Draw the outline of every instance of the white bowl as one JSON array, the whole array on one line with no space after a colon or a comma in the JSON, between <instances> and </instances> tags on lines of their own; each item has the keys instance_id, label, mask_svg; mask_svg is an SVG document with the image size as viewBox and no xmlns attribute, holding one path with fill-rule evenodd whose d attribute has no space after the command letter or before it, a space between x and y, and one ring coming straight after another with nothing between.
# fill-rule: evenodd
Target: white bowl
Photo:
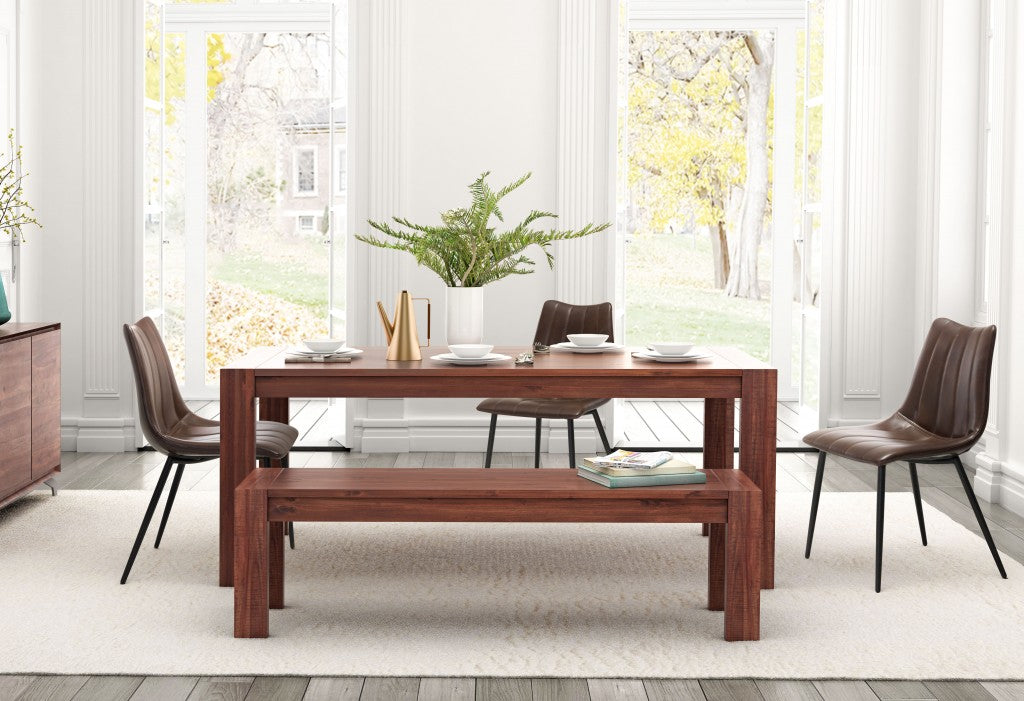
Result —
<instances>
[{"instance_id":1,"label":"white bowl","mask_svg":"<svg viewBox=\"0 0 1024 701\"><path fill-rule=\"evenodd\" d=\"M493 350L493 345L479 344L454 344L448 346L450 352L460 358L481 358L489 354Z\"/></svg>"},{"instance_id":2,"label":"white bowl","mask_svg":"<svg viewBox=\"0 0 1024 701\"><path fill-rule=\"evenodd\" d=\"M664 342L662 343L654 343L650 344L651 348L660 354L666 356L679 356L686 355L693 347L694 343L672 342Z\"/></svg>"},{"instance_id":3,"label":"white bowl","mask_svg":"<svg viewBox=\"0 0 1024 701\"><path fill-rule=\"evenodd\" d=\"M312 339L308 340L303 340L303 344L311 351L317 353L332 353L341 348L344 344L344 340L322 339Z\"/></svg>"},{"instance_id":4,"label":"white bowl","mask_svg":"<svg viewBox=\"0 0 1024 701\"><path fill-rule=\"evenodd\" d=\"M599 346L607 340L608 336L607 334L568 334L567 336L570 342L577 346L584 347L595 347Z\"/></svg>"}]
</instances>

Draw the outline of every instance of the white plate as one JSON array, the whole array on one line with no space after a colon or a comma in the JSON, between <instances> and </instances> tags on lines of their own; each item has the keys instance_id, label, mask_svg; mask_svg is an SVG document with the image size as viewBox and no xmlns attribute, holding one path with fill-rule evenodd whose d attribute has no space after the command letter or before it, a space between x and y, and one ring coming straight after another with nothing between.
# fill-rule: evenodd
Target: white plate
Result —
<instances>
[{"instance_id":1,"label":"white plate","mask_svg":"<svg viewBox=\"0 0 1024 701\"><path fill-rule=\"evenodd\" d=\"M315 352L299 347L293 347L286 350L289 355L303 356L308 357L320 357L351 356L362 354L363 350L355 348L343 347L331 353L325 353Z\"/></svg>"},{"instance_id":2,"label":"white plate","mask_svg":"<svg viewBox=\"0 0 1024 701\"><path fill-rule=\"evenodd\" d=\"M495 353L491 353L479 358L464 358L457 356L452 353L443 353L430 358L436 361L445 362L456 365L480 365L491 364L511 360L511 356Z\"/></svg>"},{"instance_id":3,"label":"white plate","mask_svg":"<svg viewBox=\"0 0 1024 701\"><path fill-rule=\"evenodd\" d=\"M654 351L645 350L643 351L633 351L632 356L636 358L648 360L653 360L657 362L676 363L683 363L692 362L711 357L710 354L693 352L680 356L668 356L660 354Z\"/></svg>"},{"instance_id":4,"label":"white plate","mask_svg":"<svg viewBox=\"0 0 1024 701\"><path fill-rule=\"evenodd\" d=\"M597 346L579 346L569 342L561 342L553 345L550 347L577 353L600 353L609 351L622 349L623 345L609 342L604 342Z\"/></svg>"}]
</instances>

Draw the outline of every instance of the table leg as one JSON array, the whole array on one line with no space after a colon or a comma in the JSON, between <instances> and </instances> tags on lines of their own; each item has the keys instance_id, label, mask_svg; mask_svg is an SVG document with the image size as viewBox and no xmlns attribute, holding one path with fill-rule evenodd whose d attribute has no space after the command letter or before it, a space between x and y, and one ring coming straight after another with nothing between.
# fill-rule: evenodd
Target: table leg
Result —
<instances>
[{"instance_id":1,"label":"table leg","mask_svg":"<svg viewBox=\"0 0 1024 701\"><path fill-rule=\"evenodd\" d=\"M269 523L269 607L273 609L284 609L284 564L285 522L275 522Z\"/></svg>"},{"instance_id":2,"label":"table leg","mask_svg":"<svg viewBox=\"0 0 1024 701\"><path fill-rule=\"evenodd\" d=\"M734 492L730 494L725 539L725 637L727 641L760 640L760 607L762 526L761 493L754 492Z\"/></svg>"},{"instance_id":3,"label":"table leg","mask_svg":"<svg viewBox=\"0 0 1024 701\"><path fill-rule=\"evenodd\" d=\"M269 637L269 593L267 495L265 490L247 489L237 495L236 503L234 569L234 637L239 638Z\"/></svg>"},{"instance_id":4,"label":"table leg","mask_svg":"<svg viewBox=\"0 0 1024 701\"><path fill-rule=\"evenodd\" d=\"M740 469L748 475L762 492L763 534L762 559L761 566L762 588L774 589L775 528L776 470L777 398L777 371L773 369L744 371L742 376L740 432Z\"/></svg>"},{"instance_id":5,"label":"table leg","mask_svg":"<svg viewBox=\"0 0 1024 701\"><path fill-rule=\"evenodd\" d=\"M704 403L704 427L703 460L705 469L734 469L734 452L733 448L735 423L735 403L733 399L713 398L705 398ZM709 536L709 524L702 524L702 535Z\"/></svg>"},{"instance_id":6,"label":"table leg","mask_svg":"<svg viewBox=\"0 0 1024 701\"><path fill-rule=\"evenodd\" d=\"M222 369L221 374L221 405L220 510L220 557L219 586L232 586L233 581L235 488L255 466L255 384L253 371L242 369Z\"/></svg>"},{"instance_id":7,"label":"table leg","mask_svg":"<svg viewBox=\"0 0 1024 701\"><path fill-rule=\"evenodd\" d=\"M266 397L259 399L259 420L274 421L287 424L289 421L289 399L275 397L271 398Z\"/></svg>"},{"instance_id":8,"label":"table leg","mask_svg":"<svg viewBox=\"0 0 1024 701\"><path fill-rule=\"evenodd\" d=\"M713 398L704 399L704 429L703 460L705 469L732 469L734 465L734 452L733 447L735 423L735 404L733 399Z\"/></svg>"},{"instance_id":9,"label":"table leg","mask_svg":"<svg viewBox=\"0 0 1024 701\"><path fill-rule=\"evenodd\" d=\"M708 609L714 611L720 611L724 610L726 572L726 524L713 523L704 525L710 526L708 576Z\"/></svg>"}]
</instances>

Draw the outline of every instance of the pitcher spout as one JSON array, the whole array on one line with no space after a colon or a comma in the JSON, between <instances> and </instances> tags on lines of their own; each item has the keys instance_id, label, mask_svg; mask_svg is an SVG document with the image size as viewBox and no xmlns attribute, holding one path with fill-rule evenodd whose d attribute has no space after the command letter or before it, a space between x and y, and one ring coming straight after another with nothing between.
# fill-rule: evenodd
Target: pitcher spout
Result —
<instances>
[{"instance_id":1,"label":"pitcher spout","mask_svg":"<svg viewBox=\"0 0 1024 701\"><path fill-rule=\"evenodd\" d=\"M380 317L386 336L386 342L390 345L393 337L395 326L394 322L389 317L381 301L377 300L377 306Z\"/></svg>"}]
</instances>

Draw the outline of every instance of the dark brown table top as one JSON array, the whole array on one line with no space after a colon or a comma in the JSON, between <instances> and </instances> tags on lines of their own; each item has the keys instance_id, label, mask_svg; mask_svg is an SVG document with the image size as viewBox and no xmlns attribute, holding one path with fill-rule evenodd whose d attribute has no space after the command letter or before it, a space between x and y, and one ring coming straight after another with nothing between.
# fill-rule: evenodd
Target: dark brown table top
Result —
<instances>
[{"instance_id":1,"label":"dark brown table top","mask_svg":"<svg viewBox=\"0 0 1024 701\"><path fill-rule=\"evenodd\" d=\"M744 370L768 370L770 366L735 348L727 347L700 347L710 354L710 358L688 363L664 363L634 358L630 353L638 347L596 354L583 354L555 350L548 354L536 354L533 366L516 366L512 360L488 365L462 366L431 360L431 356L447 352L444 346L421 349L423 361L386 361L386 349L382 347L368 347L350 363L331 364L317 363L284 363L285 350L281 348L258 348L226 367L233 369L253 369L256 376L389 376L408 376L448 378L471 376L500 377L533 377L578 375L582 377L609 376L673 376L686 375L713 376L740 376ZM493 351L514 357L528 349L524 347L496 347Z\"/></svg>"}]
</instances>

